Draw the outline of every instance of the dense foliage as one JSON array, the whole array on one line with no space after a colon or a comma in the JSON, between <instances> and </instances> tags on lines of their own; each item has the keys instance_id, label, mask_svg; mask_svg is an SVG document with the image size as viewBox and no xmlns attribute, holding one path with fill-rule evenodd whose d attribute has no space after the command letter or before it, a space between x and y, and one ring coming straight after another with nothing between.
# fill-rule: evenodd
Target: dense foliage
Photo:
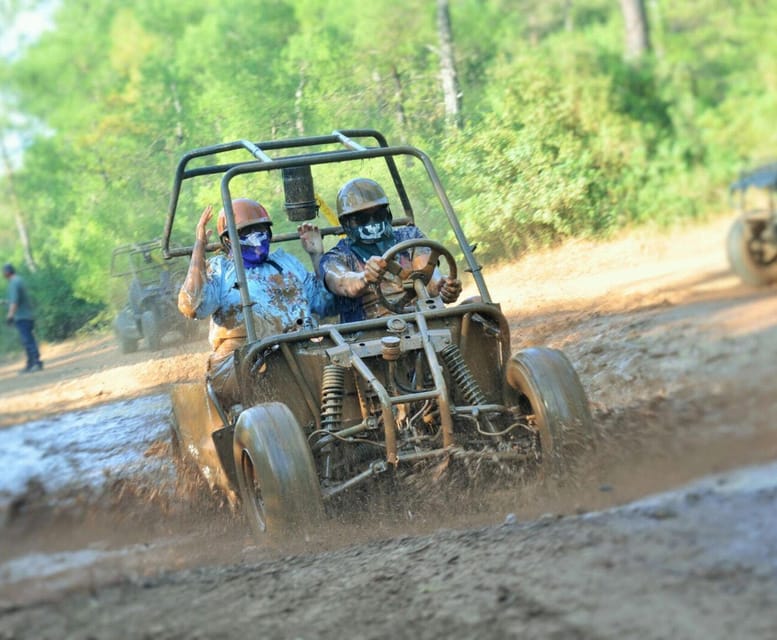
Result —
<instances>
[{"instance_id":1,"label":"dense foliage","mask_svg":"<svg viewBox=\"0 0 777 640\"><path fill-rule=\"evenodd\" d=\"M335 128L368 127L383 131L391 142L418 145L434 159L468 235L484 261L515 258L524 249L576 235L599 236L625 226L650 222L663 225L726 207L725 188L742 168L772 157L777 135L777 41L768 37L777 22L777 0L653 0L647 3L654 52L640 61L623 61L623 20L616 0L449 0L462 109L459 128L446 122L440 85L435 2L412 0L376 3L350 0L137 0L59 0L52 30L0 63L2 134L21 133L26 141L20 164L0 178L6 196L0 203L0 251L25 272L15 217L25 221L39 271L33 280L41 309L43 337L59 339L101 309L116 305L109 276L111 250L118 245L160 236L175 165L185 149L242 138L257 140L329 132ZM446 227L433 211L424 227L438 237ZM218 200L215 193L194 194L199 206Z\"/></svg>"}]
</instances>

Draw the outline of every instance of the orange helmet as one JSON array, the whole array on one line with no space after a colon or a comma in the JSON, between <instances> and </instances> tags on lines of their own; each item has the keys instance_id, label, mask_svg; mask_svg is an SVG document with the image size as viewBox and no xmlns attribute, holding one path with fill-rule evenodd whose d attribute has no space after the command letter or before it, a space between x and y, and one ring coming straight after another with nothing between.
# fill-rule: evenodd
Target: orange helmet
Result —
<instances>
[{"instance_id":1,"label":"orange helmet","mask_svg":"<svg viewBox=\"0 0 777 640\"><path fill-rule=\"evenodd\" d=\"M243 198L232 200L232 206L237 230L256 224L263 224L272 225L272 222L265 208L260 204L254 200ZM225 212L223 207L218 215L217 224L217 229L219 237L223 239L228 232Z\"/></svg>"}]
</instances>

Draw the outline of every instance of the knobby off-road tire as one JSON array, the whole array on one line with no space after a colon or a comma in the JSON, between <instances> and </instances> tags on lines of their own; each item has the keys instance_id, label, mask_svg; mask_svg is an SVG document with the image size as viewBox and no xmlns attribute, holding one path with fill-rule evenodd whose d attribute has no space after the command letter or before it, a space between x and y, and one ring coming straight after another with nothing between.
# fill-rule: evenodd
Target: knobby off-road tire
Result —
<instances>
[{"instance_id":1,"label":"knobby off-road tire","mask_svg":"<svg viewBox=\"0 0 777 640\"><path fill-rule=\"evenodd\" d=\"M149 350L156 351L161 348L161 328L156 314L151 310L147 310L142 313L141 318L141 324L142 332Z\"/></svg>"},{"instance_id":2,"label":"knobby off-road tire","mask_svg":"<svg viewBox=\"0 0 777 640\"><path fill-rule=\"evenodd\" d=\"M286 405L279 403L267 403L246 410L239 415L234 434L234 457L240 495L246 517L256 540L260 543L289 535L297 539L314 528L323 516L323 505L319 482L312 455L302 429Z\"/></svg>"},{"instance_id":3,"label":"knobby off-road tire","mask_svg":"<svg viewBox=\"0 0 777 640\"><path fill-rule=\"evenodd\" d=\"M128 354L137 352L138 346L138 341L133 338L119 337L120 349L123 354Z\"/></svg>"},{"instance_id":4,"label":"knobby off-road tire","mask_svg":"<svg viewBox=\"0 0 777 640\"><path fill-rule=\"evenodd\" d=\"M754 286L764 286L777 281L777 263L765 266L757 262L750 251L749 243L753 236L752 226L747 223L744 217L740 217L731 225L727 238L727 256L733 272L745 283Z\"/></svg>"},{"instance_id":5,"label":"knobby off-road tire","mask_svg":"<svg viewBox=\"0 0 777 640\"><path fill-rule=\"evenodd\" d=\"M561 351L544 347L537 347L523 350L513 355L506 367L506 382L519 393L519 405L525 413L534 415L540 442L542 465L546 473L555 476L565 476L573 470L575 465L594 444L594 429L588 399L578 376L571 363Z\"/></svg>"}]
</instances>

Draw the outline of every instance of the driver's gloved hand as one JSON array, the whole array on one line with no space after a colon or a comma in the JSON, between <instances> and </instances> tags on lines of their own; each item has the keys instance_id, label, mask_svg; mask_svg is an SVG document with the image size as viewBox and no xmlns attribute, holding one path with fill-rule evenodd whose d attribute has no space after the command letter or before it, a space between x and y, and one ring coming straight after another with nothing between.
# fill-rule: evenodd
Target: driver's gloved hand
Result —
<instances>
[{"instance_id":1,"label":"driver's gloved hand","mask_svg":"<svg viewBox=\"0 0 777 640\"><path fill-rule=\"evenodd\" d=\"M462 289L462 285L460 280L448 277L442 280L439 292L441 298L445 304L450 304L456 301L461 293Z\"/></svg>"},{"instance_id":2,"label":"driver's gloved hand","mask_svg":"<svg viewBox=\"0 0 777 640\"><path fill-rule=\"evenodd\" d=\"M364 278L367 283L374 283L378 282L387 269L387 263L381 256L371 256L365 264L364 274Z\"/></svg>"}]
</instances>

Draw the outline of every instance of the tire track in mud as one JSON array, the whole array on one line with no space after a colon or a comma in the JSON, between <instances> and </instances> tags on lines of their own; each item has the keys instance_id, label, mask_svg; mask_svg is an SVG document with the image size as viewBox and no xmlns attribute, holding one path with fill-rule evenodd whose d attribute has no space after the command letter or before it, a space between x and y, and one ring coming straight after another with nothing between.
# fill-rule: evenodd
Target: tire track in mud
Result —
<instances>
[{"instance_id":1,"label":"tire track in mud","mask_svg":"<svg viewBox=\"0 0 777 640\"><path fill-rule=\"evenodd\" d=\"M413 637L504 637L667 638L776 637L772 612L777 601L774 536L777 491L768 487L726 494L719 488L738 484L730 479L684 492L679 499L658 498L611 510L651 493L675 487L699 475L777 459L772 377L777 299L773 291L744 288L713 259L696 261L682 245L682 260L667 259L655 277L640 276L586 289L586 277L573 261L554 264L564 289L554 294L550 277L532 277L532 261L505 272L506 310L512 322L513 351L525 346L545 345L563 349L577 369L591 399L600 445L572 483L518 483L483 493L434 497L427 506L375 505L366 518L331 522L322 538L271 551L249 546L242 523L216 507L176 526L174 514L151 523L150 535L136 534L148 547L130 547L125 559L75 579L45 594L31 590L25 603L0 603L0 637L48 637L66 634L101 637L173 637L245 633L339 639L346 628L353 637L376 638L412 633ZM703 243L675 239L648 247L660 257L678 243L704 251L723 241L711 235ZM538 282L537 293L516 288L515 281ZM509 513L516 524L497 526ZM631 272L646 261L638 255ZM685 275L677 265L691 266Z\"/></svg>"},{"instance_id":2,"label":"tire track in mud","mask_svg":"<svg viewBox=\"0 0 777 640\"><path fill-rule=\"evenodd\" d=\"M11 637L190 637L241 636L343 638L384 638L408 635L419 638L453 637L680 638L774 637L777 627L772 611L777 601L777 541L771 533L777 525L777 468L772 464L706 479L677 490L614 509L567 516L549 514L534 521L456 531L440 530L427 536L399 536L329 551L261 559L246 558L242 563L183 570L144 578L130 577L98 590L76 591L58 601L4 609L0 618L0 631Z\"/></svg>"},{"instance_id":3,"label":"tire track in mud","mask_svg":"<svg viewBox=\"0 0 777 640\"><path fill-rule=\"evenodd\" d=\"M592 402L592 411L599 437L598 453L589 461L590 485L617 483L619 496L609 496L612 504L687 482L699 475L777 459L777 427L770 418L777 406L772 386L763 382L771 377L777 333L777 297L772 290L743 287L729 272L714 265L703 273L676 274L667 280L651 282L644 292L632 293L626 288L575 300L533 300L531 313L509 308L513 350L541 344L562 349L573 363ZM602 508L608 504L600 498L594 501ZM568 498L574 502L574 490Z\"/></svg>"}]
</instances>

